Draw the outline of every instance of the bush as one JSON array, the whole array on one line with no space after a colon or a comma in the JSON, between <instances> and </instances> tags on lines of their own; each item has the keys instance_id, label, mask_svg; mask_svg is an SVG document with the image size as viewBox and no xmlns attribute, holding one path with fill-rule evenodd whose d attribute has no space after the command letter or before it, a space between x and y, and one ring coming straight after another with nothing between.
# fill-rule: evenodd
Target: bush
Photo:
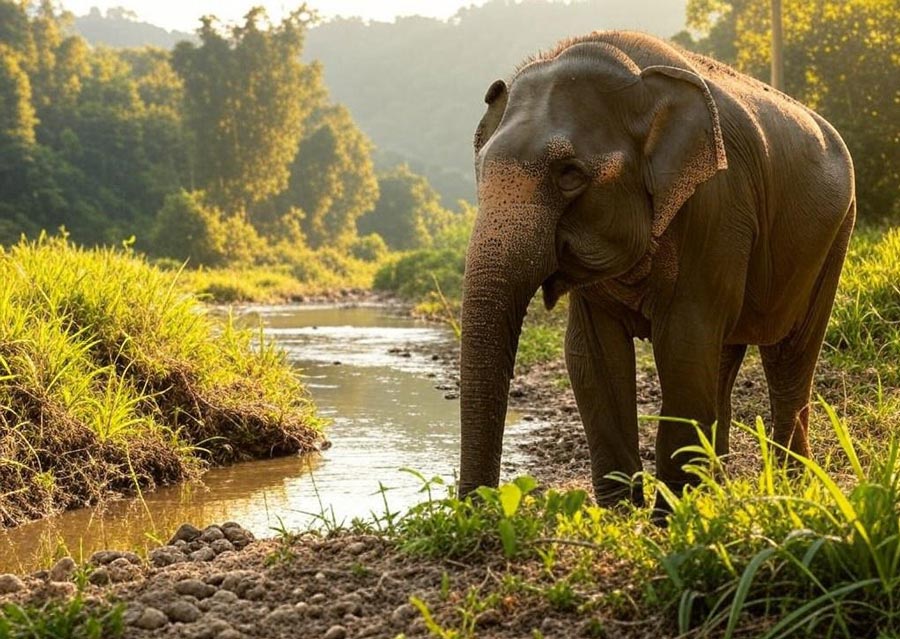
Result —
<instances>
[{"instance_id":1,"label":"bush","mask_svg":"<svg viewBox=\"0 0 900 639\"><path fill-rule=\"evenodd\" d=\"M269 247L242 213L225 217L220 210L207 204L202 192L188 192L183 190L166 197L164 204L158 213L151 234L151 246L156 254L188 262L196 266L221 266L227 263L237 263L250 264L264 257Z\"/></svg>"},{"instance_id":2,"label":"bush","mask_svg":"<svg viewBox=\"0 0 900 639\"><path fill-rule=\"evenodd\" d=\"M372 233L355 239L350 246L350 254L355 258L363 261L372 262L379 261L385 257L389 251L388 247L382 237L376 233Z\"/></svg>"},{"instance_id":3,"label":"bush","mask_svg":"<svg viewBox=\"0 0 900 639\"><path fill-rule=\"evenodd\" d=\"M465 255L453 249L421 249L407 254L385 265L376 273L373 285L375 289L393 292L406 299L421 300L434 291L436 282L447 297L460 299L465 263Z\"/></svg>"}]
</instances>

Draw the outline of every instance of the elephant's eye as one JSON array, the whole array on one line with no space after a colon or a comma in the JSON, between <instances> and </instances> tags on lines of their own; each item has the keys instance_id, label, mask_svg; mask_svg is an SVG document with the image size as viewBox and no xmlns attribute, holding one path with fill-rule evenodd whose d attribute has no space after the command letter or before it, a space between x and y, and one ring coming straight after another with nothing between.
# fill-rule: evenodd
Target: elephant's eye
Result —
<instances>
[{"instance_id":1,"label":"elephant's eye","mask_svg":"<svg viewBox=\"0 0 900 639\"><path fill-rule=\"evenodd\" d=\"M555 176L555 182L560 191L567 197L574 197L581 193L587 185L589 180L585 169L578 160L568 160L556 167Z\"/></svg>"}]
</instances>

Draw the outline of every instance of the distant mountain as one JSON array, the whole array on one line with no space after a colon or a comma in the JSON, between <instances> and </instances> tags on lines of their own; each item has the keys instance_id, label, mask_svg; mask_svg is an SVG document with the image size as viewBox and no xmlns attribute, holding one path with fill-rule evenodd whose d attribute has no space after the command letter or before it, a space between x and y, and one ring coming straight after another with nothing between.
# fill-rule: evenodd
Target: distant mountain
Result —
<instances>
[{"instance_id":1,"label":"distant mountain","mask_svg":"<svg viewBox=\"0 0 900 639\"><path fill-rule=\"evenodd\" d=\"M427 176L449 206L458 198L473 199L472 134L484 108L482 98L487 87L495 79L508 76L518 62L531 53L550 47L559 39L600 29L633 29L668 37L684 28L686 0L574 0L568 3L545 0L489 0L484 6L462 9L449 21L418 17L401 18L392 23L366 23L359 19L335 19L309 30L304 58L323 62L325 82L335 100L347 106L360 126L378 147L376 162L383 168L406 160L414 170ZM76 29L90 41L117 46L171 46L178 40L194 37L189 34L170 32L116 13L111 18L110 11L104 18L98 12L76 19Z\"/></svg>"},{"instance_id":2,"label":"distant mountain","mask_svg":"<svg viewBox=\"0 0 900 639\"><path fill-rule=\"evenodd\" d=\"M193 34L179 31L170 31L149 23L139 21L134 14L120 8L108 10L104 16L95 6L87 15L75 17L73 29L92 44L120 48L151 46L168 49L174 47L177 42L185 40L197 40Z\"/></svg>"}]
</instances>

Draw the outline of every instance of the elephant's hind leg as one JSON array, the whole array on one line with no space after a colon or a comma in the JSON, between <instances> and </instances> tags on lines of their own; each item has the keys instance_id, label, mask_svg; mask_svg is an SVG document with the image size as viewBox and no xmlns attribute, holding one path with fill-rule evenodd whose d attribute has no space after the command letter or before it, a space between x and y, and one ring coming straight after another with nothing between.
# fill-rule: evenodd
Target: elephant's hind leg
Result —
<instances>
[{"instance_id":1,"label":"elephant's hind leg","mask_svg":"<svg viewBox=\"0 0 900 639\"><path fill-rule=\"evenodd\" d=\"M730 429L732 418L732 410L731 399L733 388L747 349L747 345L725 345L720 360L719 378L717 388L717 420L715 445L717 456L728 455L730 443Z\"/></svg>"},{"instance_id":2,"label":"elephant's hind leg","mask_svg":"<svg viewBox=\"0 0 900 639\"><path fill-rule=\"evenodd\" d=\"M566 364L590 449L593 487L598 504L609 505L630 497L636 503L642 503L643 496L639 483L630 492L627 485L606 476L617 471L631 477L642 469L639 451L636 399L636 371L633 339L620 321L576 294L571 294L569 310L569 320L565 345Z\"/></svg>"},{"instance_id":3,"label":"elephant's hind leg","mask_svg":"<svg viewBox=\"0 0 900 639\"><path fill-rule=\"evenodd\" d=\"M800 455L809 456L808 430L810 395L816 365L826 330L855 218L855 206L852 206L833 243L814 288L806 315L792 333L776 344L759 347L768 385L774 425L773 438L775 442Z\"/></svg>"}]
</instances>

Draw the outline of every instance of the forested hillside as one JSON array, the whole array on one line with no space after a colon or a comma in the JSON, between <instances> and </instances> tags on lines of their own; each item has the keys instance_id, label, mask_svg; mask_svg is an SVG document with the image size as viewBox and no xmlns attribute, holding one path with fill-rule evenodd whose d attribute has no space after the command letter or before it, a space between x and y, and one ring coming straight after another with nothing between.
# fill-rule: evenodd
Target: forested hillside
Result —
<instances>
[{"instance_id":1,"label":"forested hillside","mask_svg":"<svg viewBox=\"0 0 900 639\"><path fill-rule=\"evenodd\" d=\"M449 21L418 17L399 18L395 23L366 23L358 19L338 19L314 26L308 32L303 59L322 61L324 84L335 100L347 106L355 120L376 145L375 159L377 168L386 170L403 161L425 175L442 196L444 206L453 206L458 198L474 198L471 137L483 110L482 95L492 81L509 73L522 58L565 37L604 28L632 28L668 37L683 29L686 0L586 0L567 3L544 0L491 0L482 6L463 9ZM124 46L170 46L171 34L140 22L121 11L106 14L106 19L87 16L76 19L75 28L92 42Z\"/></svg>"},{"instance_id":2,"label":"forested hillside","mask_svg":"<svg viewBox=\"0 0 900 639\"><path fill-rule=\"evenodd\" d=\"M250 10L242 24L224 24L204 18L195 38L168 50L150 47L122 49L93 46L70 31L69 18L48 2L36 5L0 0L0 244L14 244L22 234L31 236L65 227L75 240L89 244L118 243L134 235L139 248L154 255L207 266L250 265L282 268L301 281L315 280L323 270L348 278L360 262L373 263L390 248L428 247L432 235L450 223L452 217L426 180L404 168L383 176L386 196L380 197L372 145L343 106L332 101L322 81L322 64L303 62L301 55L311 15L301 8L275 24L259 8ZM359 238L356 221L371 211L365 228L376 237ZM401 239L393 230L403 226L413 230Z\"/></svg>"}]
</instances>

